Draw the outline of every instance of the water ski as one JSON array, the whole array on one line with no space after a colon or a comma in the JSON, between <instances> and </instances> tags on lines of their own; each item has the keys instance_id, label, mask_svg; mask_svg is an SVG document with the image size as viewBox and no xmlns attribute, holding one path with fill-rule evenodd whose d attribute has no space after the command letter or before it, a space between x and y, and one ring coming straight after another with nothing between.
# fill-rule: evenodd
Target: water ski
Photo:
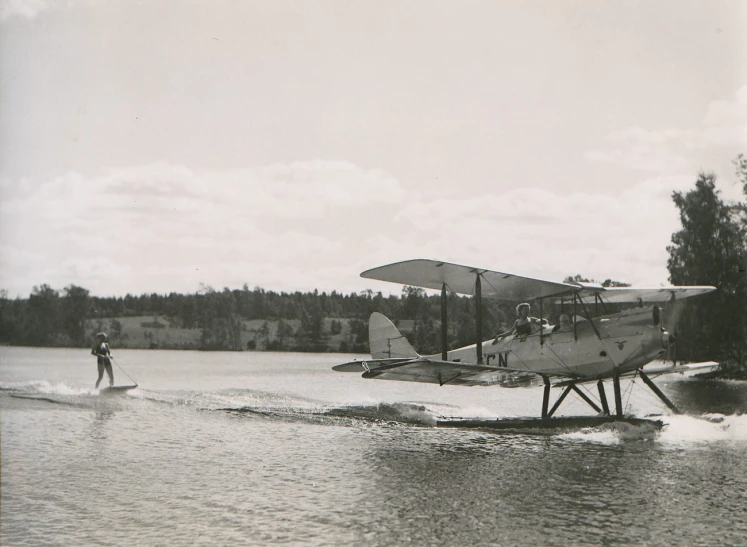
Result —
<instances>
[{"instance_id":1,"label":"water ski","mask_svg":"<svg viewBox=\"0 0 747 547\"><path fill-rule=\"evenodd\" d=\"M112 386L105 388L101 389L99 393L111 393L124 392L131 389L137 388L139 386L136 384L131 384L133 385Z\"/></svg>"}]
</instances>

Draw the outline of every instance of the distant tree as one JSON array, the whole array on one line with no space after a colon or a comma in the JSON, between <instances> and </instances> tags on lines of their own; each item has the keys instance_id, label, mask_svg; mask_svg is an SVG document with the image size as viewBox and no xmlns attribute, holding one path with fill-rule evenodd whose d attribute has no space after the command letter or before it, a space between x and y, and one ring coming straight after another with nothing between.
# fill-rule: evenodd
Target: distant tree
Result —
<instances>
[{"instance_id":1,"label":"distant tree","mask_svg":"<svg viewBox=\"0 0 747 547\"><path fill-rule=\"evenodd\" d=\"M293 336L294 332L292 325L285 321L281 319L278 323L276 336L279 346L278 350L285 350L289 349L289 338Z\"/></svg>"},{"instance_id":2,"label":"distant tree","mask_svg":"<svg viewBox=\"0 0 747 547\"><path fill-rule=\"evenodd\" d=\"M89 291L81 287L72 284L64 289L61 304L62 310L63 328L73 344L80 347L86 345L85 334L85 322L89 315L90 311Z\"/></svg>"},{"instance_id":3,"label":"distant tree","mask_svg":"<svg viewBox=\"0 0 747 547\"><path fill-rule=\"evenodd\" d=\"M694 190L687 192L674 192L672 197L679 211L682 229L672 235L672 245L666 247L669 253L668 266L671 282L676 285L714 285L718 292L686 301L686 307L679 321L678 354L683 351L686 358L694 360L706 359L735 360L743 364L745 356L745 311L747 307L747 290L745 286L745 257L747 253L747 232L745 224L739 217L743 204L731 205L724 203L715 187L715 178L713 174L699 173Z\"/></svg>"},{"instance_id":4,"label":"distant tree","mask_svg":"<svg viewBox=\"0 0 747 547\"><path fill-rule=\"evenodd\" d=\"M747 157L743 154L740 153L734 161L736 168L736 173L738 182L742 183L743 195L747 197ZM747 203L742 203L742 211L746 211L744 210L747 209Z\"/></svg>"},{"instance_id":5,"label":"distant tree","mask_svg":"<svg viewBox=\"0 0 747 547\"><path fill-rule=\"evenodd\" d=\"M581 274L577 274L573 276L567 276L563 281L564 283L581 282L592 282L592 280L581 275Z\"/></svg>"},{"instance_id":6,"label":"distant tree","mask_svg":"<svg viewBox=\"0 0 747 547\"><path fill-rule=\"evenodd\" d=\"M118 342L124 340L126 337L126 335L123 336L123 326L121 322L117 319L113 319L110 324L111 328L110 334L113 341Z\"/></svg>"},{"instance_id":7,"label":"distant tree","mask_svg":"<svg viewBox=\"0 0 747 547\"><path fill-rule=\"evenodd\" d=\"M266 349L269 343L269 331L270 333L268 322L264 321L259 330L257 334L258 347L261 349Z\"/></svg>"},{"instance_id":8,"label":"distant tree","mask_svg":"<svg viewBox=\"0 0 747 547\"><path fill-rule=\"evenodd\" d=\"M632 286L629 283L617 281L609 279L606 279L601 283L603 287L609 288L620 287L628 287Z\"/></svg>"},{"instance_id":9,"label":"distant tree","mask_svg":"<svg viewBox=\"0 0 747 547\"><path fill-rule=\"evenodd\" d=\"M330 323L330 332L332 335L336 335L341 333L342 329L342 325L341 321L333 319Z\"/></svg>"},{"instance_id":10,"label":"distant tree","mask_svg":"<svg viewBox=\"0 0 747 547\"><path fill-rule=\"evenodd\" d=\"M11 344L18 339L20 326L16 316L19 308L18 303L11 301L8 297L8 291L3 288L0 292L0 342Z\"/></svg>"},{"instance_id":11,"label":"distant tree","mask_svg":"<svg viewBox=\"0 0 747 547\"><path fill-rule=\"evenodd\" d=\"M34 286L28 302L28 312L23 330L23 343L34 346L49 346L57 343L60 317L59 293L46 284L39 286Z\"/></svg>"},{"instance_id":12,"label":"distant tree","mask_svg":"<svg viewBox=\"0 0 747 547\"><path fill-rule=\"evenodd\" d=\"M420 312L421 306L425 298L425 292L423 289L407 285L402 288L402 299L404 300L403 309L403 314L405 318L416 319Z\"/></svg>"},{"instance_id":13,"label":"distant tree","mask_svg":"<svg viewBox=\"0 0 747 547\"><path fill-rule=\"evenodd\" d=\"M352 319L350 323L351 336L350 334L351 341L349 345L350 351L354 353L365 353L369 351L368 330L368 326L366 322L356 319Z\"/></svg>"},{"instance_id":14,"label":"distant tree","mask_svg":"<svg viewBox=\"0 0 747 547\"><path fill-rule=\"evenodd\" d=\"M221 293L216 291L211 287L200 283L198 294L201 299L201 311L199 324L202 330L201 337L201 349L210 350L231 350L238 351L242 349L241 345L237 314L235 310L236 304L233 292L226 287Z\"/></svg>"}]
</instances>

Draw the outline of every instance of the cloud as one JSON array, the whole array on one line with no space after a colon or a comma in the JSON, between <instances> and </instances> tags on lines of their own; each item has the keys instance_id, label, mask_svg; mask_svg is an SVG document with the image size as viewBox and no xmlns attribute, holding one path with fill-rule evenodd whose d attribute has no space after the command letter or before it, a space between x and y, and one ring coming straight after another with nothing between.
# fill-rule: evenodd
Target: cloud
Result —
<instances>
[{"instance_id":1,"label":"cloud","mask_svg":"<svg viewBox=\"0 0 747 547\"><path fill-rule=\"evenodd\" d=\"M570 274L579 273L602 280L609 277L635 283L657 284L666 281L666 249L672 233L679 228L677 214L671 200L671 191L685 189L693 183L690 177L656 177L617 194L576 193L568 194L538 189L520 190L487 196L483 199L467 199L459 201L434 201L412 211L398 215L421 229L408 231L408 246L418 251L417 255L549 279L561 279Z\"/></svg>"},{"instance_id":2,"label":"cloud","mask_svg":"<svg viewBox=\"0 0 747 547\"><path fill-rule=\"evenodd\" d=\"M685 189L692 183L691 177L653 177L617 194L575 193L529 188L460 199L427 199L409 192L390 174L366 169L349 162L316 160L264 166L252 169L199 171L166 162L117 169L96 178L72 172L34 187L28 183L4 195L11 196L0 204L3 261L0 265L0 287L25 296L33 285L47 283L59 289L72 283L86 287L95 294L194 292L201 283L215 287L261 286L273 290L319 290L356 291L369 287L398 294L401 287L359 279L358 273L373 266L413 258L433 258L549 279L560 279L578 272L601 280L609 277L634 283L656 284L666 281L666 245L679 224L670 192Z\"/></svg>"},{"instance_id":3,"label":"cloud","mask_svg":"<svg viewBox=\"0 0 747 547\"><path fill-rule=\"evenodd\" d=\"M105 175L91 178L73 171L32 188L27 182L13 186L4 180L4 201L0 204L3 259L0 269L0 285L24 292L30 286L44 282L54 286L86 282L91 290L115 292L189 290L200 283L239 286L245 282L287 288L313 287L314 277L308 265L337 264L347 261L352 250L375 228L375 220L389 218L388 204L406 202L406 194L395 177L379 171L363 169L349 162L317 160L268 165L256 169L195 171L185 166L162 162L113 170ZM279 281L281 268L286 278Z\"/></svg>"},{"instance_id":4,"label":"cloud","mask_svg":"<svg viewBox=\"0 0 747 547\"><path fill-rule=\"evenodd\" d=\"M714 148L723 148L741 150L747 149L747 84L736 92L734 99L730 101L720 100L713 101L708 105L701 126L693 128L684 128L648 129L635 126L612 132L607 137L608 147L588 151L585 156L588 161L613 163L649 173L671 174L697 170L700 166L694 163L692 156L694 152L708 152L712 157Z\"/></svg>"},{"instance_id":5,"label":"cloud","mask_svg":"<svg viewBox=\"0 0 747 547\"><path fill-rule=\"evenodd\" d=\"M33 19L42 11L48 8L48 3L44 0L0 0L0 21L5 21L14 16L22 18Z\"/></svg>"}]
</instances>

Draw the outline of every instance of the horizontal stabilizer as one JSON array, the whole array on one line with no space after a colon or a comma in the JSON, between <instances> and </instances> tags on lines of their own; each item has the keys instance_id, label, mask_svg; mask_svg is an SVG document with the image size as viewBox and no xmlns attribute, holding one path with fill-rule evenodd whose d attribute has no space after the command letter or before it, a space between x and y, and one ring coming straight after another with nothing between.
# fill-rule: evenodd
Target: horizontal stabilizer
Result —
<instances>
[{"instance_id":1,"label":"horizontal stabilizer","mask_svg":"<svg viewBox=\"0 0 747 547\"><path fill-rule=\"evenodd\" d=\"M412 359L406 358L394 358L390 359L367 359L351 361L334 366L332 369L339 372L363 372L367 370L378 368L382 366L397 363L410 361Z\"/></svg>"}]
</instances>

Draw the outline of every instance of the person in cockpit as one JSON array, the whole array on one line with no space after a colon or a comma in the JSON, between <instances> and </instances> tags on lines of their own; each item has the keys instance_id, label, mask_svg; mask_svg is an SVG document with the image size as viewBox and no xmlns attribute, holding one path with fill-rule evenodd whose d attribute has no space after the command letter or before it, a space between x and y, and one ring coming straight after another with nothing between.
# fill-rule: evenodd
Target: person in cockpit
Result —
<instances>
[{"instance_id":1,"label":"person in cockpit","mask_svg":"<svg viewBox=\"0 0 747 547\"><path fill-rule=\"evenodd\" d=\"M534 317L529 316L531 308L528 303L522 303L517 306L516 311L519 316L515 321L511 329L496 336L492 343L494 345L503 337L513 334L523 337L532 334L533 325L539 328L540 320Z\"/></svg>"},{"instance_id":2,"label":"person in cockpit","mask_svg":"<svg viewBox=\"0 0 747 547\"><path fill-rule=\"evenodd\" d=\"M572 329L572 324L570 318L567 314L561 314L559 318L559 323L553 327L552 332L567 331Z\"/></svg>"}]
</instances>

